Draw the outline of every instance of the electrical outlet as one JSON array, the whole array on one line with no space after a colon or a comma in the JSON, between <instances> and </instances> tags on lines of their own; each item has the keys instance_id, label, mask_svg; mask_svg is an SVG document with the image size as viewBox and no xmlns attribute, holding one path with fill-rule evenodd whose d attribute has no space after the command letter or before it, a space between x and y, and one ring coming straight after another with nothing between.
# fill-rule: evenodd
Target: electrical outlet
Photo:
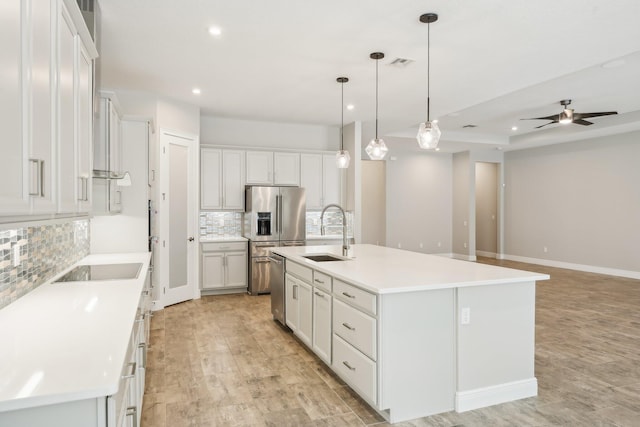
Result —
<instances>
[{"instance_id":1,"label":"electrical outlet","mask_svg":"<svg viewBox=\"0 0 640 427\"><path fill-rule=\"evenodd\" d=\"M548 252L548 249L545 245L543 248L543 252L546 253Z\"/></svg>"},{"instance_id":2,"label":"electrical outlet","mask_svg":"<svg viewBox=\"0 0 640 427\"><path fill-rule=\"evenodd\" d=\"M398 243L397 247L398 245L398 248L400 248L402 247L401 243Z\"/></svg>"},{"instance_id":3,"label":"electrical outlet","mask_svg":"<svg viewBox=\"0 0 640 427\"><path fill-rule=\"evenodd\" d=\"M461 310L461 317L460 321L462 325L466 325L470 324L470 308L468 307L463 307Z\"/></svg>"},{"instance_id":4,"label":"electrical outlet","mask_svg":"<svg viewBox=\"0 0 640 427\"><path fill-rule=\"evenodd\" d=\"M465 225L465 228L468 224L466 220L463 222L464 227Z\"/></svg>"},{"instance_id":5,"label":"electrical outlet","mask_svg":"<svg viewBox=\"0 0 640 427\"><path fill-rule=\"evenodd\" d=\"M441 247L442 246L442 242L439 241L437 244L438 247Z\"/></svg>"},{"instance_id":6,"label":"electrical outlet","mask_svg":"<svg viewBox=\"0 0 640 427\"><path fill-rule=\"evenodd\" d=\"M419 244L420 249L421 248L425 247L424 246L422 242L420 243Z\"/></svg>"},{"instance_id":7,"label":"electrical outlet","mask_svg":"<svg viewBox=\"0 0 640 427\"><path fill-rule=\"evenodd\" d=\"M467 243L466 242L463 244L464 248L467 248Z\"/></svg>"}]
</instances>

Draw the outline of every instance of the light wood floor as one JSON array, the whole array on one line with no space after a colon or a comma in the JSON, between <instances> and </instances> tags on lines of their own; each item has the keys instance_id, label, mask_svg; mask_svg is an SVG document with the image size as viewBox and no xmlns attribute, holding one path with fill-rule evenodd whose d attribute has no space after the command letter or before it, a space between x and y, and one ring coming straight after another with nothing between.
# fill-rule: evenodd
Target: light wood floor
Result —
<instances>
[{"instance_id":1,"label":"light wood floor","mask_svg":"<svg viewBox=\"0 0 640 427\"><path fill-rule=\"evenodd\" d=\"M269 296L232 295L209 297L172 306L156 313L153 319L142 421L142 427L219 426L388 426L380 416L359 399L311 353L271 319ZM640 426L640 281L483 258L483 262L551 274L551 280L538 283L536 314L536 374L540 394L536 397L459 414L451 412L395 425L398 426Z\"/></svg>"}]
</instances>

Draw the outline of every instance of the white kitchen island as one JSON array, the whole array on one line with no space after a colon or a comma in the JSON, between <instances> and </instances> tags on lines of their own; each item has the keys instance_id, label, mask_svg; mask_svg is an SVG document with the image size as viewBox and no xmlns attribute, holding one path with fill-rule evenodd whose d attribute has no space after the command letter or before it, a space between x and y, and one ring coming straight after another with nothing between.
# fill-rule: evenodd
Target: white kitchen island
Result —
<instances>
[{"instance_id":1,"label":"white kitchen island","mask_svg":"<svg viewBox=\"0 0 640 427\"><path fill-rule=\"evenodd\" d=\"M287 326L363 398L392 423L454 410L460 412L537 395L537 383L534 373L535 305L535 281L549 279L548 275L369 245L352 245L348 260L319 262L304 258L309 254L341 254L340 246L275 247L274 252L285 257Z\"/></svg>"}]
</instances>

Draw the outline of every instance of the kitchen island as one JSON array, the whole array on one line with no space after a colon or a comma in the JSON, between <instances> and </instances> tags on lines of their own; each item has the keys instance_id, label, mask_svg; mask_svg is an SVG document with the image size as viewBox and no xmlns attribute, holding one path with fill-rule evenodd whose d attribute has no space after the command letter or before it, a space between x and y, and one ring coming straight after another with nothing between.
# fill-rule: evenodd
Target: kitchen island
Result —
<instances>
[{"instance_id":1,"label":"kitchen island","mask_svg":"<svg viewBox=\"0 0 640 427\"><path fill-rule=\"evenodd\" d=\"M549 279L548 275L481 264L371 245L353 245L346 259L317 262L304 256L312 254L332 254L340 258L341 246L280 247L271 250L285 258L285 302L286 323L305 345L309 347L365 400L392 423L454 410L460 412L537 395L537 383L534 373L535 305L535 281Z\"/></svg>"}]
</instances>

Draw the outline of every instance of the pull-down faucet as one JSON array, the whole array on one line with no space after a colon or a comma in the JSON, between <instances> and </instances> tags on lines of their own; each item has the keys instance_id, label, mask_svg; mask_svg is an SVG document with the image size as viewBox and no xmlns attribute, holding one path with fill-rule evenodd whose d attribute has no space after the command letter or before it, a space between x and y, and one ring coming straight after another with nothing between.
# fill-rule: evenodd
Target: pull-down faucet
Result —
<instances>
[{"instance_id":1,"label":"pull-down faucet","mask_svg":"<svg viewBox=\"0 0 640 427\"><path fill-rule=\"evenodd\" d=\"M332 207L339 209L342 214L343 235L342 256L348 256L348 252L350 248L349 243L347 236L347 220L345 212L343 208L337 204L327 204L323 209L321 215L321 235L325 235L325 227L323 223L323 218L326 210Z\"/></svg>"}]
</instances>

